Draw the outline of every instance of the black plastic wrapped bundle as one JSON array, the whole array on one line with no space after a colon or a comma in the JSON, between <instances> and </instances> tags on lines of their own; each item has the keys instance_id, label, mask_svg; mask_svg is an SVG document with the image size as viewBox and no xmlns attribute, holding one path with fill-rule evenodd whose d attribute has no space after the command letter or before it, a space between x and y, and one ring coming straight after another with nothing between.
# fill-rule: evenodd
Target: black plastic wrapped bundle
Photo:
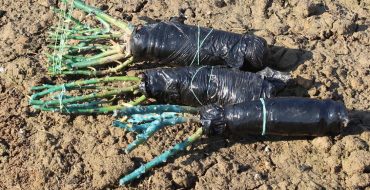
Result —
<instances>
[{"instance_id":1,"label":"black plastic wrapped bundle","mask_svg":"<svg viewBox=\"0 0 370 190\"><path fill-rule=\"evenodd\" d=\"M183 66L192 66L198 65L197 53L199 48L199 65L226 65L230 67L248 71L259 71L266 67L267 47L266 41L262 38L250 35L244 35L218 30L188 25L177 22L157 22L159 23L149 24L135 30L132 35L130 41L130 52L136 59L156 61L162 63L168 63L179 64Z\"/></svg>"},{"instance_id":2,"label":"black plastic wrapped bundle","mask_svg":"<svg viewBox=\"0 0 370 190\"><path fill-rule=\"evenodd\" d=\"M225 68L206 66L201 67L189 67L169 68L153 69L145 71L142 76L144 83L142 87L148 96L154 98L161 103L181 104L182 105L197 106L211 104L225 105L238 103L253 100L260 98L267 98L274 97L276 93L285 87L285 83L276 79L269 79L257 74Z\"/></svg>"},{"instance_id":3,"label":"black plastic wrapped bundle","mask_svg":"<svg viewBox=\"0 0 370 190\"><path fill-rule=\"evenodd\" d=\"M257 134L301 136L318 136L336 134L340 132L343 127L348 123L348 115L346 109L342 103L337 102L330 100L320 100L305 98L292 98L278 98L250 101L223 107L216 105L207 106L202 109L201 114L201 119L203 126L206 130L208 135L213 135L222 134L228 132L239 135ZM265 115L263 110L265 104ZM263 122L265 116L265 126Z\"/></svg>"}]
</instances>

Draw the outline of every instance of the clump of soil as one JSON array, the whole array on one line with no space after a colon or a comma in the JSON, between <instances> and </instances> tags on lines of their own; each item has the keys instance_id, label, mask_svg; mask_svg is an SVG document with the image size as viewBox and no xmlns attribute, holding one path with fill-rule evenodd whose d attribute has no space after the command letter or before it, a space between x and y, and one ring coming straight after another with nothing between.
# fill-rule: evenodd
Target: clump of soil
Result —
<instances>
[{"instance_id":1,"label":"clump of soil","mask_svg":"<svg viewBox=\"0 0 370 190\"><path fill-rule=\"evenodd\" d=\"M38 112L28 107L28 98L30 86L52 80L46 74L46 62L43 53L46 42L47 29L57 21L49 7L56 1L43 0L0 1L0 122L0 189L41 189L45 188L82 189L118 188L163 189L177 188L196 189L323 189L339 189L344 188L363 189L370 186L370 135L368 131L370 126L370 27L370 3L361 0L319 1L257 1L211 0L147 1L143 0L131 1L86 1L105 10L117 18L129 20L136 24L141 22L139 18L145 16L158 20L166 20L181 13L187 17L186 23L243 33L251 33L265 38L271 46L271 63L281 62L285 64L287 69L293 68L291 75L301 87L292 89L291 95L306 96L323 99L327 98L342 101L350 111L351 119L349 127L338 136L334 137L303 138L263 137L235 137L228 139L222 137L203 139L188 151L171 160L166 164L153 170L136 182L126 187L118 187L117 182L120 177L141 164L148 161L183 138L190 132L195 130L195 126L182 126L170 127L154 136L150 141L128 155L122 153L121 148L126 146L134 138L133 134L111 127L112 116L71 116L54 113Z\"/></svg>"}]
</instances>

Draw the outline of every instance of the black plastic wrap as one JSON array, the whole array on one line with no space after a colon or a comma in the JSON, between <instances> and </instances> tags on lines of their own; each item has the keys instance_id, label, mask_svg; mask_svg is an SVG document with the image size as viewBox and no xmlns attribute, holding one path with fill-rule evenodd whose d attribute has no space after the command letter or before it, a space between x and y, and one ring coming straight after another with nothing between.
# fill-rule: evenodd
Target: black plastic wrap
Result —
<instances>
[{"instance_id":1,"label":"black plastic wrap","mask_svg":"<svg viewBox=\"0 0 370 190\"><path fill-rule=\"evenodd\" d=\"M181 104L181 105L196 106L211 104L228 105L257 99L262 97L267 98L274 97L276 93L285 87L285 83L275 79L267 79L260 75L253 73L245 72L233 69L207 66L201 67L189 67L167 68L160 68L148 70L143 73L143 83L142 88L149 97L155 98L158 102L162 103Z\"/></svg>"},{"instance_id":2,"label":"black plastic wrap","mask_svg":"<svg viewBox=\"0 0 370 190\"><path fill-rule=\"evenodd\" d=\"M266 117L265 134L272 135L303 136L318 136L336 134L340 132L343 127L348 123L348 114L343 104L330 100L320 100L305 98L296 98L288 97L286 98L281 98L265 99ZM233 134L241 135L256 134L261 135L263 130L263 103L259 100L255 100L227 106L223 107L216 105L207 106L202 108L201 115L202 124L208 135L214 135L221 134L227 131Z\"/></svg>"},{"instance_id":3,"label":"black plastic wrap","mask_svg":"<svg viewBox=\"0 0 370 190\"><path fill-rule=\"evenodd\" d=\"M291 81L291 76L289 72L283 72L271 69L271 68L268 67L264 69L255 73L261 75L267 78L272 78L277 79L281 81L283 81L287 83L290 81Z\"/></svg>"},{"instance_id":4,"label":"black plastic wrap","mask_svg":"<svg viewBox=\"0 0 370 190\"><path fill-rule=\"evenodd\" d=\"M259 71L266 67L267 52L268 52L266 41L262 38L256 36L239 34L213 29L183 24L178 22L157 22L159 23L149 24L136 29L133 33L130 40L130 53L137 59L155 61L162 63L171 63L184 66L193 66L198 65L197 52L199 46L199 65L226 65L230 67L248 71Z\"/></svg>"}]
</instances>

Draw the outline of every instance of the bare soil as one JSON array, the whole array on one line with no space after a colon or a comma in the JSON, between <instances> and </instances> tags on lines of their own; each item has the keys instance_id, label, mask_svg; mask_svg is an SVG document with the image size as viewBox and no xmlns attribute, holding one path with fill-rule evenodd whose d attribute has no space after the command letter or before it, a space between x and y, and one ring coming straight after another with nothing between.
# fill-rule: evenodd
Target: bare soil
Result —
<instances>
[{"instance_id":1,"label":"bare soil","mask_svg":"<svg viewBox=\"0 0 370 190\"><path fill-rule=\"evenodd\" d=\"M45 50L47 30L56 20L49 6L54 3L53 0L20 0L16 1L0 0L0 185L0 189L100 189L107 188L130 189L173 189L177 188L194 189L365 189L370 187L370 97L370 19L370 2L366 0L342 0L334 1L326 0L304 1L293 0L263 1L243 0L150 1L142 0L90 0L86 2L104 9L110 14L118 18L131 20L136 24L142 15L158 20L167 20L172 16L177 16L180 11L188 17L186 23L243 33L251 33L265 38L271 46L273 53L271 60L275 62L283 62L288 65L297 65L291 74L302 88L293 88L289 94L323 99L328 98L343 101L350 112L351 120L347 129L338 136L313 138L261 137L252 136L242 137L224 137L204 138L187 151L160 167L156 168L140 179L126 187L118 187L117 180L141 164L150 160L195 130L194 126L181 126L171 127L161 131L147 143L128 155L123 154L120 149L134 139L133 134L111 127L112 116L71 116L45 112L38 112L29 107L28 98L30 86L55 80L46 75L46 60L42 54Z\"/></svg>"}]
</instances>

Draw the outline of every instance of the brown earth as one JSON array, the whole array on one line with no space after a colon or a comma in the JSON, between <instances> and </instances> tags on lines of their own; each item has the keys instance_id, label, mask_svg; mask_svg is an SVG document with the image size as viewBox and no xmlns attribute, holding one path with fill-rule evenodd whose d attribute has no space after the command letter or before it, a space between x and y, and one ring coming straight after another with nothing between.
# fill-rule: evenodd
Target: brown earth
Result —
<instances>
[{"instance_id":1,"label":"brown earth","mask_svg":"<svg viewBox=\"0 0 370 190\"><path fill-rule=\"evenodd\" d=\"M286 0L270 1L239 0L165 1L126 0L96 1L87 1L98 7L107 9L110 14L121 19L131 19L136 24L139 16L147 16L155 19L166 20L170 17L178 15L179 10L189 18L185 23L195 24L242 33L253 33L267 39L274 53L271 59L276 62L300 65L290 73L302 87L291 90L293 95L305 95L316 98L328 98L343 101L350 111L351 121L348 127L341 135L334 137L302 138L264 137L204 138L188 151L171 160L166 164L153 170L139 180L124 188L155 189L170 189L174 188L197 189L362 189L370 187L370 135L369 131L370 123L370 27L370 2L365 0L311 1ZM182 126L168 128L155 135L149 142L126 156L119 150L134 138L133 134L111 127L112 118L108 116L67 116L56 113L38 112L28 106L29 89L34 84L51 80L45 74L46 62L42 54L45 46L46 31L56 21L49 7L54 0L22 0L16 1L0 0L0 155L0 189L89 189L118 188L117 181L123 175L159 154L194 130L194 127Z\"/></svg>"}]
</instances>

